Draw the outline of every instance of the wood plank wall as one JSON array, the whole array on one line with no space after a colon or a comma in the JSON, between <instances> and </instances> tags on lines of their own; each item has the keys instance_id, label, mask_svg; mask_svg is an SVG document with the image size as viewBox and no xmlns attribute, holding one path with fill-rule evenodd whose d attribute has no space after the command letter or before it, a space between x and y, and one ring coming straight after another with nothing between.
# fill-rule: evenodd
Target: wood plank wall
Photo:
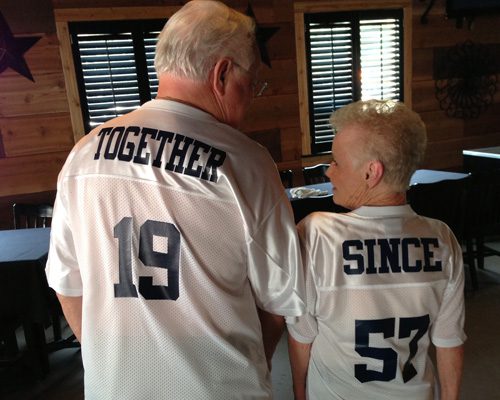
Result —
<instances>
[{"instance_id":1,"label":"wood plank wall","mask_svg":"<svg viewBox=\"0 0 500 400\"><path fill-rule=\"evenodd\" d=\"M15 37L30 36L41 36L40 40L24 55L35 80L34 84L9 68L0 75L0 229L11 228L11 204L16 201L53 201L57 175L74 142L58 40L52 29L54 20L46 22L47 31L34 34L29 29L30 20L9 22L6 17L8 23L17 29L12 31ZM461 149L500 145L500 88L495 97L495 103L478 118L466 121L447 117L435 97L433 63L436 52L468 40L485 44L500 44L499 15L477 18L472 28L456 29L455 21L445 19L444 0L437 0L428 17L428 23L424 25L419 20L429 1L413 0L413 61L412 100L414 109L421 114L428 127L429 145L424 167L440 169L461 169ZM319 158L302 159L296 65L293 0L250 0L259 25L280 27L279 31L268 41L268 49L272 63L272 69L264 68L263 76L270 84L265 96L256 99L242 127L243 131L268 147L280 168L293 168L298 174L301 166L323 160ZM137 0L51 0L55 9L71 8L120 7L138 6ZM142 0L140 6L182 5L187 1L163 0ZM248 0L226 0L227 4L245 12ZM297 185L302 182L297 174Z\"/></svg>"},{"instance_id":2,"label":"wood plank wall","mask_svg":"<svg viewBox=\"0 0 500 400\"><path fill-rule=\"evenodd\" d=\"M435 55L448 49L468 41L479 44L491 45L500 43L500 32L497 27L500 22L500 16L496 15L476 17L470 30L465 24L463 28L457 28L455 19L445 19L445 0L437 0L429 15L427 24L422 24L420 19L429 1L414 1L413 42L413 109L419 113L427 126L429 143L426 156L426 167L437 169L460 169L462 164L461 149L467 149L500 145L500 82L492 105L477 118L466 120L448 117L439 107L439 103L435 96L434 65ZM500 69L497 68L498 77L500 78Z\"/></svg>"}]
</instances>

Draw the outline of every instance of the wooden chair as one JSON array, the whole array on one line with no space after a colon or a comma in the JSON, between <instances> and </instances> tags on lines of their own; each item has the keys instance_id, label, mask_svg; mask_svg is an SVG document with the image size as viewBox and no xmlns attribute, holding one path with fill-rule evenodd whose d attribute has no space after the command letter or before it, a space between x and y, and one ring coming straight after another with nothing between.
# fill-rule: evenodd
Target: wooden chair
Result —
<instances>
[{"instance_id":1,"label":"wooden chair","mask_svg":"<svg viewBox=\"0 0 500 400\"><path fill-rule=\"evenodd\" d=\"M0 365L9 365L19 359L19 350L15 331L22 323L17 314L11 310L4 310L2 309L0 313L1 324L0 333L0 348L1 358ZM17 203L13 205L13 223L14 229L44 227L49 227L52 216L52 206L48 204L25 204ZM60 335L59 321L59 317L62 313L56 316L57 310L51 311L51 317L53 322L58 321L54 326L54 336ZM4 287L3 290L10 289Z\"/></svg>"},{"instance_id":2,"label":"wooden chair","mask_svg":"<svg viewBox=\"0 0 500 400\"><path fill-rule=\"evenodd\" d=\"M330 180L326 177L325 173L329 166L328 164L318 164L313 166L307 167L303 167L302 170L305 185L315 184L318 183L327 182Z\"/></svg>"},{"instance_id":3,"label":"wooden chair","mask_svg":"<svg viewBox=\"0 0 500 400\"><path fill-rule=\"evenodd\" d=\"M13 206L13 221L14 229L30 228L49 227L51 222L53 210L53 206L49 204L38 204L16 203Z\"/></svg>"},{"instance_id":4,"label":"wooden chair","mask_svg":"<svg viewBox=\"0 0 500 400\"><path fill-rule=\"evenodd\" d=\"M280 175L282 183L285 188L292 188L293 186L293 171L290 169L286 169L288 170L282 170L280 171Z\"/></svg>"},{"instance_id":5,"label":"wooden chair","mask_svg":"<svg viewBox=\"0 0 500 400\"><path fill-rule=\"evenodd\" d=\"M53 206L49 204L16 203L15 203L13 206L13 219L14 229L43 228L50 227L53 213ZM52 324L53 325L54 339L59 341L61 338L61 334L60 319L62 315L62 310L54 291L49 288L49 292Z\"/></svg>"},{"instance_id":6,"label":"wooden chair","mask_svg":"<svg viewBox=\"0 0 500 400\"><path fill-rule=\"evenodd\" d=\"M50 227L53 213L53 206L49 204L35 204L17 203L13 205L13 212L14 228L18 229L35 228ZM63 314L61 306L54 290L49 287L49 297L50 311L54 337L54 341L48 344L49 351L55 351L64 348L80 347L79 343L74 341L76 338L74 334L64 339L62 338L61 321Z\"/></svg>"},{"instance_id":7,"label":"wooden chair","mask_svg":"<svg viewBox=\"0 0 500 400\"><path fill-rule=\"evenodd\" d=\"M446 223L453 232L459 243L463 243L465 233L465 229L467 198L470 181L470 176L466 178L457 180L446 180L432 183L411 185L407 193L408 202L416 213L420 215L440 220ZM464 252L464 263L468 264L473 288L477 289L478 285L477 280L477 273L474 260L472 254Z\"/></svg>"},{"instance_id":8,"label":"wooden chair","mask_svg":"<svg viewBox=\"0 0 500 400\"><path fill-rule=\"evenodd\" d=\"M7 367L16 363L20 358L19 346L18 346L16 334L16 329L22 325L22 321L19 316L14 313L10 310L6 309L0 305L0 368Z\"/></svg>"}]
</instances>

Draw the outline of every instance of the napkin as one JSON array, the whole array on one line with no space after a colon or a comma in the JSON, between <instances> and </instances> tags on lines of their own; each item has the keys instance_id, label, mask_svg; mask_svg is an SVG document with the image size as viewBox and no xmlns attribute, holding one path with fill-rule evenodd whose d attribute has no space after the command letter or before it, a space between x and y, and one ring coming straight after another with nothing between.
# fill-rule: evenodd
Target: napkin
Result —
<instances>
[{"instance_id":1,"label":"napkin","mask_svg":"<svg viewBox=\"0 0 500 400\"><path fill-rule=\"evenodd\" d=\"M290 189L290 193L293 199L294 198L303 198L315 196L321 196L328 195L328 191L324 190L310 188L302 187L298 187Z\"/></svg>"}]
</instances>

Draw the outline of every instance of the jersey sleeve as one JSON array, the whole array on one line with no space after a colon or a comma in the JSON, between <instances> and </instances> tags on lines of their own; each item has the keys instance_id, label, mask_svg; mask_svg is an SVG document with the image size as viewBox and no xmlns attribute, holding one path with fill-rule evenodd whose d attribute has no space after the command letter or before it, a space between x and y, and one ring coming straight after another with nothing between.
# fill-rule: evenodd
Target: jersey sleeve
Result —
<instances>
[{"instance_id":1,"label":"jersey sleeve","mask_svg":"<svg viewBox=\"0 0 500 400\"><path fill-rule=\"evenodd\" d=\"M49 286L53 288L58 293L67 296L82 296L82 282L74 245L74 240L72 231L68 225L67 210L65 205L66 200L61 189L62 180L61 177L58 186L58 192L55 200L53 217L51 225L51 235L49 251L46 267L46 274Z\"/></svg>"},{"instance_id":2,"label":"jersey sleeve","mask_svg":"<svg viewBox=\"0 0 500 400\"><path fill-rule=\"evenodd\" d=\"M438 347L455 347L464 343L466 339L464 328L465 313L464 300L464 273L462 251L454 235L449 230L450 255L447 267L451 272L449 281L444 294L438 317L433 326L431 332L431 336L433 344Z\"/></svg>"},{"instance_id":3,"label":"jersey sleeve","mask_svg":"<svg viewBox=\"0 0 500 400\"><path fill-rule=\"evenodd\" d=\"M304 288L299 250L298 239L290 206L284 192L282 197L263 220L258 229L250 238L248 244L248 274L255 296L257 305L264 310L274 314L286 316L296 316L301 315L305 312L304 295Z\"/></svg>"},{"instance_id":4,"label":"jersey sleeve","mask_svg":"<svg viewBox=\"0 0 500 400\"><path fill-rule=\"evenodd\" d=\"M287 319L287 328L290 335L297 341L304 343L312 343L318 334L318 324L316 318L316 313L318 297L318 292L315 284L313 262L314 258L311 253L310 244L307 232L307 218L298 224L297 228L299 237L302 261L304 270L306 297L306 312L304 315L294 319Z\"/></svg>"}]
</instances>

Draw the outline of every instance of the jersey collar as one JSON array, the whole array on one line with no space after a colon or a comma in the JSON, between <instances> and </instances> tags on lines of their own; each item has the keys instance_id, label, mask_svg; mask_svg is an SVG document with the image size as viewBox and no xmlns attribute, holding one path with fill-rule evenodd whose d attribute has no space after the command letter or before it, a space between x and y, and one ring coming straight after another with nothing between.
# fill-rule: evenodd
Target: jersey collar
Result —
<instances>
[{"instance_id":1,"label":"jersey collar","mask_svg":"<svg viewBox=\"0 0 500 400\"><path fill-rule=\"evenodd\" d=\"M352 211L353 214L363 217L395 217L415 215L415 213L408 204L397 206L382 206L378 207L374 206L363 206L357 209Z\"/></svg>"}]
</instances>

